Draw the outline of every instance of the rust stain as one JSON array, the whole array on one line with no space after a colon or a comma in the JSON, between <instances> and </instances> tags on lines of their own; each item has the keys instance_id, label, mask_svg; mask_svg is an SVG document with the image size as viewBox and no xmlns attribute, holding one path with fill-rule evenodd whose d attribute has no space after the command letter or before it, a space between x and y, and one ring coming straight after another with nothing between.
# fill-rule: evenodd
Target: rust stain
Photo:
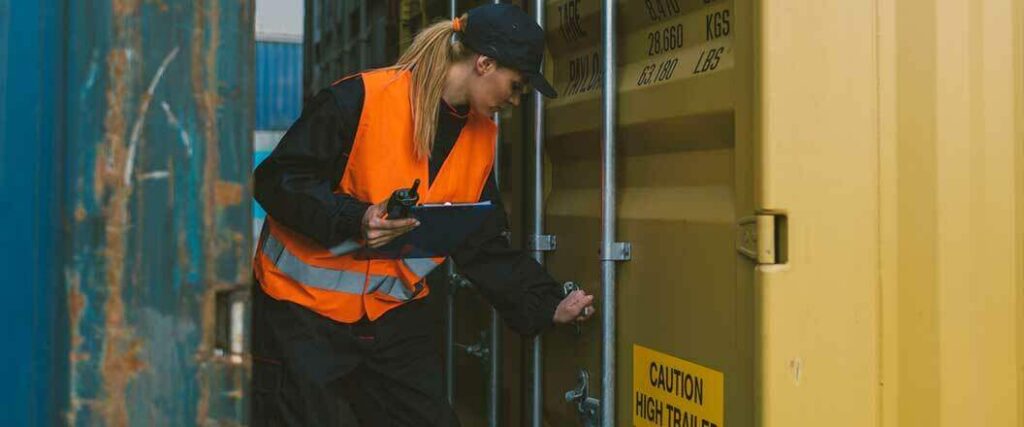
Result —
<instances>
[{"instance_id":1,"label":"rust stain","mask_svg":"<svg viewBox=\"0 0 1024 427\"><path fill-rule=\"evenodd\" d=\"M96 147L96 152L93 167L93 178L92 182L93 188L94 201L96 205L100 205L105 197L104 179L106 167L106 163L100 160L107 157L107 150L106 145L101 144ZM108 63L110 62L110 58L108 56ZM108 90L108 96L110 95Z\"/></svg>"},{"instance_id":2,"label":"rust stain","mask_svg":"<svg viewBox=\"0 0 1024 427\"><path fill-rule=\"evenodd\" d=\"M111 190L111 197L103 210L107 223L105 236L106 246L104 250L107 296L104 306L105 335L101 365L101 373L105 398L101 411L107 425L126 426L128 422L126 398L124 388L131 375L117 369L124 365L119 361L125 357L125 340L128 334L124 322L124 307L122 299L123 262L125 253L124 237L127 221L127 203L130 195L109 168L104 168L103 180L105 188ZM123 164L126 127L123 106L126 101L128 89L124 74L127 58L124 49L113 49L108 56L108 66L110 87L107 91L107 110L104 123L108 151L115 165ZM115 1L115 10L124 10L124 6Z\"/></svg>"},{"instance_id":3,"label":"rust stain","mask_svg":"<svg viewBox=\"0 0 1024 427\"><path fill-rule=\"evenodd\" d=\"M96 405L107 426L123 426L128 424L127 385L145 366L139 356L143 343L134 337L133 329L126 322L123 297L124 269L129 221L128 206L132 192L119 177L118 171L122 170L126 162L126 143L127 129L125 108L130 100L132 85L139 80L129 73L128 49L136 49L141 42L135 26L129 24L129 19L137 19L139 0L111 0L114 17L113 47L106 57L109 86L106 92L106 114L104 118L105 150L107 160L99 177L107 199L103 207L103 216L105 220L104 275L106 298L103 304L104 328L100 374L102 379L103 397Z\"/></svg>"},{"instance_id":4,"label":"rust stain","mask_svg":"<svg viewBox=\"0 0 1024 427\"><path fill-rule=\"evenodd\" d=\"M240 184L227 181L217 181L215 188L216 203L218 207L227 207L237 205L242 202L243 194L243 188Z\"/></svg>"},{"instance_id":5,"label":"rust stain","mask_svg":"<svg viewBox=\"0 0 1024 427\"><path fill-rule=\"evenodd\" d=\"M78 363L83 360L78 351L83 341L80 330L82 316L86 301L81 289L81 276L79 271L73 268L68 268L65 272L65 278L67 285L70 340L69 365L69 374L72 379L76 378ZM76 413L81 406L76 393L72 392L70 398L70 404L64 415L67 425L72 426L76 425Z\"/></svg>"},{"instance_id":6,"label":"rust stain","mask_svg":"<svg viewBox=\"0 0 1024 427\"><path fill-rule=\"evenodd\" d=\"M190 53L190 72L192 92L196 102L205 148L201 197L203 201L203 254L204 264L203 277L206 284L215 281L214 261L219 250L214 227L214 204L216 193L218 155L216 121L216 73L214 52L219 41L217 30L219 15L215 1L197 0L193 3L194 11L193 30ZM212 289L206 288L203 292L201 303L201 327L202 335L197 354L199 369L198 375L199 395L197 404L196 425L206 425L209 417L210 403L210 380L205 361L210 358L214 331L215 297Z\"/></svg>"},{"instance_id":7,"label":"rust stain","mask_svg":"<svg viewBox=\"0 0 1024 427\"><path fill-rule=\"evenodd\" d=\"M250 251L252 247L251 233L234 233L235 249L235 259L238 260L235 282L240 283L246 283L250 281L252 277L251 255Z\"/></svg>"},{"instance_id":8,"label":"rust stain","mask_svg":"<svg viewBox=\"0 0 1024 427\"><path fill-rule=\"evenodd\" d=\"M166 3L162 0L146 0L146 4L148 4L156 6L161 13L165 13L168 12L169 8Z\"/></svg>"},{"instance_id":9,"label":"rust stain","mask_svg":"<svg viewBox=\"0 0 1024 427\"><path fill-rule=\"evenodd\" d=\"M85 296L81 291L81 278L80 273L76 270L70 269L66 277L68 285L67 291L68 297L69 328L70 332L70 353L69 357L72 371L76 370L77 362L89 360L90 357L88 353L81 353L79 350L84 340L81 334L80 327L81 321L86 303Z\"/></svg>"},{"instance_id":10,"label":"rust stain","mask_svg":"<svg viewBox=\"0 0 1024 427\"><path fill-rule=\"evenodd\" d=\"M74 218L76 222L81 222L85 220L87 216L86 210L80 201L76 206L74 212Z\"/></svg>"},{"instance_id":11,"label":"rust stain","mask_svg":"<svg viewBox=\"0 0 1024 427\"><path fill-rule=\"evenodd\" d=\"M138 1L128 0L113 0L112 4L114 16L118 18L125 18L137 14L139 4Z\"/></svg>"}]
</instances>

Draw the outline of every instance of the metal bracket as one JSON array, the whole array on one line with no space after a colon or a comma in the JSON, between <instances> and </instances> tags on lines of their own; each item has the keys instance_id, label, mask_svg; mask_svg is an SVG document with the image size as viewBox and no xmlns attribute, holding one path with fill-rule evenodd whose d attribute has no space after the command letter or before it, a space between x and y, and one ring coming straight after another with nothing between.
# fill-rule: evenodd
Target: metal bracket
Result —
<instances>
[{"instance_id":1,"label":"metal bracket","mask_svg":"<svg viewBox=\"0 0 1024 427\"><path fill-rule=\"evenodd\" d=\"M578 382L576 387L565 394L565 398L567 402L576 404L578 414L581 422L584 427L596 427L600 425L600 402L597 398L589 397L589 374L586 370L580 369L578 375Z\"/></svg>"},{"instance_id":2,"label":"metal bracket","mask_svg":"<svg viewBox=\"0 0 1024 427\"><path fill-rule=\"evenodd\" d=\"M479 342L467 345L455 343L455 345L463 350L468 355L479 358L485 364L489 362L490 350L488 344L488 340L487 331L485 330L480 332L480 340Z\"/></svg>"},{"instance_id":3,"label":"metal bracket","mask_svg":"<svg viewBox=\"0 0 1024 427\"><path fill-rule=\"evenodd\" d=\"M738 221L736 250L761 265L786 263L785 241L786 219L785 215L767 214L759 214L742 218Z\"/></svg>"},{"instance_id":4,"label":"metal bracket","mask_svg":"<svg viewBox=\"0 0 1024 427\"><path fill-rule=\"evenodd\" d=\"M627 261L631 259L631 243L627 242L613 242L609 248L602 247L599 254L602 261Z\"/></svg>"},{"instance_id":5,"label":"metal bracket","mask_svg":"<svg viewBox=\"0 0 1024 427\"><path fill-rule=\"evenodd\" d=\"M246 338L250 332L246 329L250 326L245 320L251 310L251 298L248 286L240 285L227 287L216 291L215 296L216 313L214 329L215 339L213 354L219 357L224 357L230 364L242 364L248 345Z\"/></svg>"},{"instance_id":6,"label":"metal bracket","mask_svg":"<svg viewBox=\"0 0 1024 427\"><path fill-rule=\"evenodd\" d=\"M530 235L527 243L529 250L538 251L552 251L556 249L557 243L557 239L555 235Z\"/></svg>"}]
</instances>

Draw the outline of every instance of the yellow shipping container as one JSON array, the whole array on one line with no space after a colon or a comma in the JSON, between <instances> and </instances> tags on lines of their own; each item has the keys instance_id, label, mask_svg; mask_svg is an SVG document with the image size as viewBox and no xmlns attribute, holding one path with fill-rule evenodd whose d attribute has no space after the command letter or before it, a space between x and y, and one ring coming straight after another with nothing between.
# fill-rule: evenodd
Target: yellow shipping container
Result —
<instances>
[{"instance_id":1,"label":"yellow shipping container","mask_svg":"<svg viewBox=\"0 0 1024 427\"><path fill-rule=\"evenodd\" d=\"M636 0L618 2L617 241L632 243L631 260L618 264L616 422L607 425L639 425L796 426L1024 426L1024 7L1019 0L886 0L864 1ZM562 97L546 104L546 233L558 236L558 247L546 256L552 274L600 295L601 273L597 254L601 233L601 2L596 0L547 1L546 19L551 55L548 66ZM576 408L563 400L582 367L592 374L591 396L600 397L600 321L585 325L579 337L568 327L545 337L545 423L553 426L578 425Z\"/></svg>"}]
</instances>

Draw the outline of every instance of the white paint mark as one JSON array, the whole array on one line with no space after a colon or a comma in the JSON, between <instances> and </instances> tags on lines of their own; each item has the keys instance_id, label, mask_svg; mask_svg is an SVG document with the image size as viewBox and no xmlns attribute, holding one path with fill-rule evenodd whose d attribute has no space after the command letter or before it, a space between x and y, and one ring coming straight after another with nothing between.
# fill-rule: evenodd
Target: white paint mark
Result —
<instances>
[{"instance_id":1,"label":"white paint mark","mask_svg":"<svg viewBox=\"0 0 1024 427\"><path fill-rule=\"evenodd\" d=\"M124 184L129 187L131 186L131 179L134 167L134 162L138 143L152 96L166 69L179 52L179 47L175 47L165 58L156 72L149 85L140 105L138 115L132 129L124 172Z\"/></svg>"},{"instance_id":2,"label":"white paint mark","mask_svg":"<svg viewBox=\"0 0 1024 427\"><path fill-rule=\"evenodd\" d=\"M162 100L161 106L164 111L168 121L171 125L178 129L181 140L186 150L188 158L191 158L193 153L191 140L189 135L185 129L181 125L177 118L173 113L168 103Z\"/></svg>"},{"instance_id":3,"label":"white paint mark","mask_svg":"<svg viewBox=\"0 0 1024 427\"><path fill-rule=\"evenodd\" d=\"M80 103L84 106L88 94L95 85L98 72L99 52L97 48L92 51L88 75L84 84L84 88L80 92Z\"/></svg>"},{"instance_id":4,"label":"white paint mark","mask_svg":"<svg viewBox=\"0 0 1024 427\"><path fill-rule=\"evenodd\" d=\"M169 176L169 172L165 170L160 170L158 171L154 171L141 175L141 180L150 180L167 179Z\"/></svg>"}]
</instances>

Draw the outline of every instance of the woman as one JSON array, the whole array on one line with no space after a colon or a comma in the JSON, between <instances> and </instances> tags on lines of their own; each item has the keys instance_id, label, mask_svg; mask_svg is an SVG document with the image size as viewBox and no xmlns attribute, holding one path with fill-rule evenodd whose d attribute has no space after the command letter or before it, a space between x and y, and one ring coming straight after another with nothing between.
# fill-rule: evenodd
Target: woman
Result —
<instances>
[{"instance_id":1,"label":"woman","mask_svg":"<svg viewBox=\"0 0 1024 427\"><path fill-rule=\"evenodd\" d=\"M380 247L419 225L415 219L388 219L384 213L390 193L421 179L421 203L493 201L499 207L451 256L462 274L474 282L511 328L525 335L537 334L551 325L585 320L593 314L593 297L580 291L563 298L559 286L530 256L509 248L507 223L492 172L496 127L489 116L503 108L518 105L520 97L530 85L550 97L556 93L539 72L544 46L544 32L520 8L510 5L488 5L473 9L460 19L438 23L422 31L395 66L345 78L315 96L272 153L255 171L255 196L268 213L254 262L253 373L253 425L345 425L342 408L349 405L362 426L446 426L459 424L443 395L439 329L436 317L426 304L431 291L424 278L442 259L359 260L352 253L361 246Z\"/></svg>"}]
</instances>

